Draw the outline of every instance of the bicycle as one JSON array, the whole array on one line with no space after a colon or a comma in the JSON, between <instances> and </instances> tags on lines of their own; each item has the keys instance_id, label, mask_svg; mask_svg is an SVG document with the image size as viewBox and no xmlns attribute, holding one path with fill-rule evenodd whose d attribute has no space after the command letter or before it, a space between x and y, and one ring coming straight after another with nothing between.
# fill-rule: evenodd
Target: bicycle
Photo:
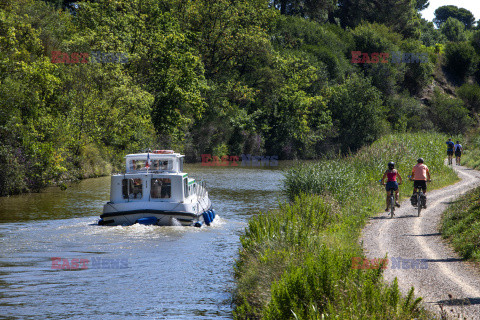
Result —
<instances>
[{"instance_id":1,"label":"bicycle","mask_svg":"<svg viewBox=\"0 0 480 320\"><path fill-rule=\"evenodd\" d=\"M419 218L422 208L426 208L426 198L422 187L417 187L417 203L416 201L417 207L417 215ZM412 181L411 176L408 176L409 180ZM428 181L428 180L425 182L429 182L432 180Z\"/></svg>"},{"instance_id":2,"label":"bicycle","mask_svg":"<svg viewBox=\"0 0 480 320\"><path fill-rule=\"evenodd\" d=\"M418 215L417 215L419 218L422 208L426 207L426 200L423 192L423 188L419 187L418 189L417 187L417 207Z\"/></svg>"},{"instance_id":3,"label":"bicycle","mask_svg":"<svg viewBox=\"0 0 480 320\"><path fill-rule=\"evenodd\" d=\"M395 209L395 202L394 189L390 189L390 196L389 200L390 212L390 218L393 218Z\"/></svg>"},{"instance_id":4,"label":"bicycle","mask_svg":"<svg viewBox=\"0 0 480 320\"><path fill-rule=\"evenodd\" d=\"M389 205L390 207L390 218L393 218L395 209L395 191L394 189L390 189ZM384 182L383 185L386 185Z\"/></svg>"}]
</instances>

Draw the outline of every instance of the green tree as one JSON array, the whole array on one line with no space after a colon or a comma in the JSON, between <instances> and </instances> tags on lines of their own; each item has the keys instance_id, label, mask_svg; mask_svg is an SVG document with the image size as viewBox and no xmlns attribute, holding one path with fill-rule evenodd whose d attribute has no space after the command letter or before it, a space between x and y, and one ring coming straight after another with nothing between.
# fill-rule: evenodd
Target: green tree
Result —
<instances>
[{"instance_id":1,"label":"green tree","mask_svg":"<svg viewBox=\"0 0 480 320\"><path fill-rule=\"evenodd\" d=\"M475 113L476 113L480 112L480 86L477 84L472 84L466 83L456 90L456 92L459 98L462 99L465 104L469 110Z\"/></svg>"},{"instance_id":2,"label":"green tree","mask_svg":"<svg viewBox=\"0 0 480 320\"><path fill-rule=\"evenodd\" d=\"M472 119L470 118L462 100L457 98L453 98L443 93L436 89L430 106L430 116L437 130L450 134L459 134L464 133L467 128L472 124Z\"/></svg>"},{"instance_id":3,"label":"green tree","mask_svg":"<svg viewBox=\"0 0 480 320\"><path fill-rule=\"evenodd\" d=\"M430 84L433 78L434 64L428 59L420 59L421 61L416 60L405 64L405 71L403 81L401 84L401 88L407 89L411 95L418 95ZM422 45L420 41L416 40L408 39L403 41L401 48L403 52L412 53L418 57L422 55L428 58L428 52L426 47Z\"/></svg>"},{"instance_id":4,"label":"green tree","mask_svg":"<svg viewBox=\"0 0 480 320\"><path fill-rule=\"evenodd\" d=\"M432 121L430 119L427 106L418 99L413 97L406 91L401 94L389 97L388 96L386 103L388 109L387 114L387 119L390 124L392 129L396 132L418 131L425 130L432 130L434 129Z\"/></svg>"},{"instance_id":5,"label":"green tree","mask_svg":"<svg viewBox=\"0 0 480 320\"><path fill-rule=\"evenodd\" d=\"M422 11L427 8L429 7L429 0L416 0L415 9L418 11Z\"/></svg>"},{"instance_id":6,"label":"green tree","mask_svg":"<svg viewBox=\"0 0 480 320\"><path fill-rule=\"evenodd\" d=\"M352 33L354 43L351 51L358 51L369 54L370 56L374 53L387 53L390 55L399 51L402 40L402 35L393 32L387 26L380 24L375 24L365 23L358 26ZM379 56L376 63L361 63L357 64L363 72L365 76L371 78L373 84L385 95L392 95L396 93L399 85L403 80L405 69L404 63L392 63L392 55L385 59L391 63L381 63Z\"/></svg>"},{"instance_id":7,"label":"green tree","mask_svg":"<svg viewBox=\"0 0 480 320\"><path fill-rule=\"evenodd\" d=\"M450 17L445 21L447 22L443 23L440 29L441 31L449 41L457 42L466 40L465 27L465 25L461 22L454 18Z\"/></svg>"},{"instance_id":8,"label":"green tree","mask_svg":"<svg viewBox=\"0 0 480 320\"><path fill-rule=\"evenodd\" d=\"M416 1L406 0L394 0L380 1L358 0L339 0L337 14L343 27L347 27L354 28L363 21L373 23L384 24L389 27L395 32L399 33L407 37L419 38L420 34L418 29L420 26L420 20L415 8Z\"/></svg>"},{"instance_id":9,"label":"green tree","mask_svg":"<svg viewBox=\"0 0 480 320\"><path fill-rule=\"evenodd\" d=\"M262 107L263 112L262 121L265 128L265 148L269 154L276 154L283 158L293 158L306 155L309 149L324 138L327 131L331 126L331 118L327 108L326 102L323 96L308 93L318 78L318 73L315 67L311 66L309 61L292 55L278 57L275 67L280 81L271 96L271 100Z\"/></svg>"},{"instance_id":10,"label":"green tree","mask_svg":"<svg viewBox=\"0 0 480 320\"><path fill-rule=\"evenodd\" d=\"M328 106L332 113L333 125L337 132L336 138L341 144L343 151L355 150L368 143L372 142L381 135L384 129L384 116L385 108L382 103L381 94L371 83L369 80L357 75L352 75L343 84L329 88L329 95Z\"/></svg>"},{"instance_id":11,"label":"green tree","mask_svg":"<svg viewBox=\"0 0 480 320\"><path fill-rule=\"evenodd\" d=\"M475 21L474 15L468 10L463 8L459 8L453 5L445 5L447 6L442 6L436 9L434 13L435 17L433 21L439 29L450 17L456 19L462 22L466 29L471 29Z\"/></svg>"},{"instance_id":12,"label":"green tree","mask_svg":"<svg viewBox=\"0 0 480 320\"><path fill-rule=\"evenodd\" d=\"M466 77L470 76L473 72L476 66L478 61L478 57L472 45L468 42L449 42L445 47L445 52L444 61L446 70L459 81L464 81Z\"/></svg>"},{"instance_id":13,"label":"green tree","mask_svg":"<svg viewBox=\"0 0 480 320\"><path fill-rule=\"evenodd\" d=\"M321 0L317 1L313 0L272 0L272 6L280 10L281 14L286 15L297 15L306 18L321 22L325 22L330 14L335 10L337 4L337 0Z\"/></svg>"},{"instance_id":14,"label":"green tree","mask_svg":"<svg viewBox=\"0 0 480 320\"><path fill-rule=\"evenodd\" d=\"M445 43L447 40L443 33L438 29L435 28L433 22L427 21L428 20L422 18L421 21L421 34L420 39L423 43L425 46L430 47L435 45L438 43Z\"/></svg>"}]
</instances>

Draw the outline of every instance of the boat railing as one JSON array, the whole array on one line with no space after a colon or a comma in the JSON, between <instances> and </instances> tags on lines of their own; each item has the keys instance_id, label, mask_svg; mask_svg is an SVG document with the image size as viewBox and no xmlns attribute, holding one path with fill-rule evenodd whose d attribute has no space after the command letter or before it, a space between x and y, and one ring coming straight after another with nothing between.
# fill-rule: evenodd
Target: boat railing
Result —
<instances>
[{"instance_id":1,"label":"boat railing","mask_svg":"<svg viewBox=\"0 0 480 320\"><path fill-rule=\"evenodd\" d=\"M202 198L206 195L206 181L201 180L203 181L198 181L197 184L196 193L197 197Z\"/></svg>"}]
</instances>

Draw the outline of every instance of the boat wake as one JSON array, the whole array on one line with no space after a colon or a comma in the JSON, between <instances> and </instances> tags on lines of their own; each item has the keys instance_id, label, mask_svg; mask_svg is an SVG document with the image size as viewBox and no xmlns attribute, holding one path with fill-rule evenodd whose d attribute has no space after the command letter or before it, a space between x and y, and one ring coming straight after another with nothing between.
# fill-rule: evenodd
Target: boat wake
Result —
<instances>
[{"instance_id":1,"label":"boat wake","mask_svg":"<svg viewBox=\"0 0 480 320\"><path fill-rule=\"evenodd\" d=\"M172 217L171 220L171 226L182 226L182 225L176 218Z\"/></svg>"}]
</instances>

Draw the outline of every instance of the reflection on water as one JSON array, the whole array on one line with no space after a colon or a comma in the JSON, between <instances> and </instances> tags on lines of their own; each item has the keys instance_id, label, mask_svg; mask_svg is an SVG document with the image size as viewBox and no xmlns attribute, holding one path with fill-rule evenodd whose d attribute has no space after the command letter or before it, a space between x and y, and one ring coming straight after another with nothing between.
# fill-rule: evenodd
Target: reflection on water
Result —
<instances>
[{"instance_id":1,"label":"reflection on water","mask_svg":"<svg viewBox=\"0 0 480 320\"><path fill-rule=\"evenodd\" d=\"M110 177L85 180L71 186L65 191L50 187L42 193L0 198L0 237L2 244L0 255L0 315L15 319L85 319L100 318L104 319L135 318L160 319L231 319L232 266L239 246L239 235L244 229L249 217L259 211L275 207L282 196L280 192L282 173L280 167L258 168L226 167L204 167L197 165L185 165L185 171L199 180L206 180L211 199L218 215L210 227L165 227L138 225L129 226L101 227L96 225L104 203L109 199ZM89 268L84 269L72 267L68 270L59 270L52 265L52 258L62 258L60 264L87 259ZM104 262L121 260L127 264L126 269ZM97 261L104 261L103 266Z\"/></svg>"}]
</instances>

